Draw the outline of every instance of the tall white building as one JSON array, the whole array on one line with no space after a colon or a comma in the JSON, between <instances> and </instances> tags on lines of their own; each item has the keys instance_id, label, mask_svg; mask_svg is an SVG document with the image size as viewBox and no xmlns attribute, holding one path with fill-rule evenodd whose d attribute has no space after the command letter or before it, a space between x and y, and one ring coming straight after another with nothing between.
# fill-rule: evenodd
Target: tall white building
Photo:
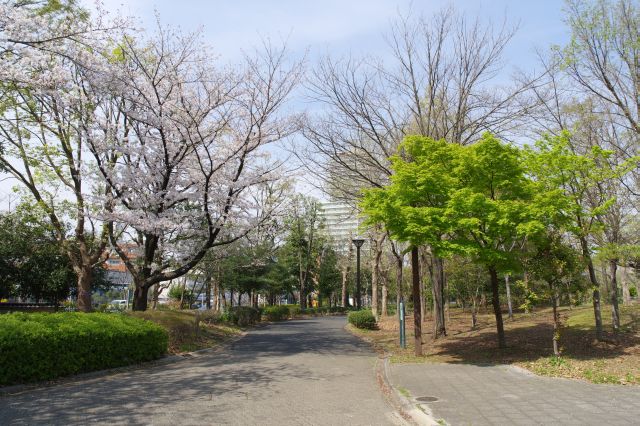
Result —
<instances>
[{"instance_id":1,"label":"tall white building","mask_svg":"<svg viewBox=\"0 0 640 426\"><path fill-rule=\"evenodd\" d=\"M320 213L324 220L325 233L332 239L338 251L348 250L352 238L358 235L358 226L360 222L357 212L353 207L341 202L332 201L321 203L321 209Z\"/></svg>"}]
</instances>

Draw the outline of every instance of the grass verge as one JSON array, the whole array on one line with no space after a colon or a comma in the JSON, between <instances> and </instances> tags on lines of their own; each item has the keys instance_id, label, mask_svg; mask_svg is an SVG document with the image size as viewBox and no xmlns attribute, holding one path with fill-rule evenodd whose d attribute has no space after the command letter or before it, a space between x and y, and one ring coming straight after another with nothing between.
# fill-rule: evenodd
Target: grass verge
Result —
<instances>
[{"instance_id":1,"label":"grass verge","mask_svg":"<svg viewBox=\"0 0 640 426\"><path fill-rule=\"evenodd\" d=\"M125 314L127 315L148 320L161 326L167 330L169 337L169 353L176 354L214 347L243 332L244 328L231 324L218 321L219 317L206 311L180 310L149 310L144 312L130 311Z\"/></svg>"}]
</instances>

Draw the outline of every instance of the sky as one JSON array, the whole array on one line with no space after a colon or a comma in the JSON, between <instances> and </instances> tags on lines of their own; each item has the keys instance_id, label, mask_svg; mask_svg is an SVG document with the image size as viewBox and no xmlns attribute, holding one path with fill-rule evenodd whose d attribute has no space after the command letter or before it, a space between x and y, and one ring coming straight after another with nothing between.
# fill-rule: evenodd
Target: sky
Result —
<instances>
[{"instance_id":1,"label":"sky","mask_svg":"<svg viewBox=\"0 0 640 426\"><path fill-rule=\"evenodd\" d=\"M240 60L243 51L250 51L261 44L262 40L269 39L276 43L285 40L293 58L307 54L309 67L320 56L330 54L334 56L376 56L384 59L390 57L384 36L388 32L390 21L400 14L421 14L428 16L449 5L471 17L479 16L482 21L501 24L505 18L509 24L519 28L505 52L505 74L516 69L531 71L536 67L534 50L546 48L553 44L565 44L568 38L568 31L562 20L563 0L485 0L319 0L313 1L291 0L101 0L107 11L137 18L141 26L153 31L157 18L161 24L180 28L184 32L202 30L206 41L220 57L222 63L232 63ZM10 199L14 204L16 195L10 196L15 181L0 178L0 209L6 209ZM94 6L93 0L80 0L90 9Z\"/></svg>"},{"instance_id":2,"label":"sky","mask_svg":"<svg viewBox=\"0 0 640 426\"><path fill-rule=\"evenodd\" d=\"M506 17L509 23L519 26L519 30L510 45L506 55L515 64L525 67L533 64L531 52L536 47L544 47L566 41L567 31L562 21L563 0L541 0L533 1L511 0L412 0L319 0L313 1L283 0L103 0L107 10L119 11L124 15L137 16L148 29L154 27L157 13L162 23L180 27L183 31L192 31L202 27L206 38L225 62L239 58L243 49L247 50L259 44L262 38L269 38L275 41L286 39L293 52L302 55L308 48L311 57L329 52L336 55L385 55L387 50L383 35L388 29L390 21L400 13L423 14L428 15L450 5L470 16L479 16L483 20L499 23Z\"/></svg>"}]
</instances>

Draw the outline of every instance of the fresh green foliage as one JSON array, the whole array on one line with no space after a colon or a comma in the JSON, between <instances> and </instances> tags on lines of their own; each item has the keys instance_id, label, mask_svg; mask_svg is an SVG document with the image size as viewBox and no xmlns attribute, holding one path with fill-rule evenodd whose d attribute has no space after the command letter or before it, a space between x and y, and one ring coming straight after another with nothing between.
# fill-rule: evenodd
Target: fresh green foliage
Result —
<instances>
[{"instance_id":1,"label":"fresh green foliage","mask_svg":"<svg viewBox=\"0 0 640 426\"><path fill-rule=\"evenodd\" d=\"M406 242L413 246L428 245L435 254L442 257L449 257L455 254L468 257L487 270L490 280L500 347L505 347L499 295L498 273L517 269L519 260L515 248L543 233L566 204L566 199L558 189L550 188L539 192L539 185L527 173L522 150L502 142L486 132L476 144L463 146L420 136L408 136L400 146L399 154L391 158L394 174L388 187L366 191L361 205L369 224L382 223L394 239Z\"/></svg>"},{"instance_id":2,"label":"fresh green foliage","mask_svg":"<svg viewBox=\"0 0 640 426\"><path fill-rule=\"evenodd\" d=\"M445 216L445 209L452 192L458 185L458 179L454 173L459 163L462 146L419 136L408 136L399 147L399 153L391 158L393 172L391 184L385 188L365 191L362 207L367 219L366 223L370 225L383 223L394 239L407 242L415 246L430 244L438 254L445 255L455 248L441 238L447 232L448 226Z\"/></svg>"},{"instance_id":3,"label":"fresh green foliage","mask_svg":"<svg viewBox=\"0 0 640 426\"><path fill-rule=\"evenodd\" d=\"M50 379L72 374L127 365L159 358L166 352L168 339L166 331L161 327L150 322L118 314L65 312L52 314L40 313L25 314L19 313L0 315L0 385Z\"/></svg>"},{"instance_id":4,"label":"fresh green foliage","mask_svg":"<svg viewBox=\"0 0 640 426\"><path fill-rule=\"evenodd\" d=\"M278 321L285 320L289 318L290 312L288 307L284 305L277 306L268 306L263 309L263 314L265 318L269 321Z\"/></svg>"},{"instance_id":5,"label":"fresh green foliage","mask_svg":"<svg viewBox=\"0 0 640 426\"><path fill-rule=\"evenodd\" d=\"M286 306L289 310L289 316L293 318L294 317L299 316L301 313L301 309L299 305L291 304L287 305L283 305L281 306Z\"/></svg>"},{"instance_id":6,"label":"fresh green foliage","mask_svg":"<svg viewBox=\"0 0 640 426\"><path fill-rule=\"evenodd\" d=\"M348 313L348 322L354 326L358 328L365 329L376 329L376 318L370 310L360 310Z\"/></svg>"},{"instance_id":7,"label":"fresh green foliage","mask_svg":"<svg viewBox=\"0 0 640 426\"><path fill-rule=\"evenodd\" d=\"M579 238L585 238L603 228L600 218L615 202L614 198L587 199L588 192L606 180L615 178L624 172L624 168L619 170L612 169L608 164L608 159L612 153L596 146L584 154L575 153L569 132L564 132L557 136L546 136L536 142L535 147L526 147L523 158L529 173L536 181L538 192L544 194L550 194L565 202L554 211L561 225Z\"/></svg>"},{"instance_id":8,"label":"fresh green foliage","mask_svg":"<svg viewBox=\"0 0 640 426\"><path fill-rule=\"evenodd\" d=\"M579 252L568 245L563 243L560 237L550 235L536 240L536 246L526 254L524 262L532 280L539 280L545 283L546 287L541 287L539 295L548 301L557 291L560 295L565 293L576 294L586 289L587 283L583 275L584 265Z\"/></svg>"},{"instance_id":9,"label":"fresh green foliage","mask_svg":"<svg viewBox=\"0 0 640 426\"><path fill-rule=\"evenodd\" d=\"M501 142L487 132L478 143L467 147L419 136L407 137L400 147L400 153L392 158L392 183L385 188L366 191L362 205L368 223L383 223L393 238L415 245L429 245L439 256L458 254L470 256L481 264L507 269L513 266L512 245L526 237L544 231L545 219L550 217L558 206L558 193L538 193L534 183L526 175L520 150Z\"/></svg>"}]
</instances>

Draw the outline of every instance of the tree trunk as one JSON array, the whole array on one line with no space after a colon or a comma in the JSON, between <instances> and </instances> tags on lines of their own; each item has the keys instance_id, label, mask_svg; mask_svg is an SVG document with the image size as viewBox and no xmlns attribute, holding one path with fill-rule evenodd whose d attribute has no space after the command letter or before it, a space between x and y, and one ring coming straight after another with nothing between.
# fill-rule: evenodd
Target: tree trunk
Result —
<instances>
[{"instance_id":1,"label":"tree trunk","mask_svg":"<svg viewBox=\"0 0 640 426\"><path fill-rule=\"evenodd\" d=\"M149 288L143 285L136 284L134 292L133 309L135 311L146 311L147 307L148 299L148 292Z\"/></svg>"},{"instance_id":2,"label":"tree trunk","mask_svg":"<svg viewBox=\"0 0 640 426\"><path fill-rule=\"evenodd\" d=\"M620 327L620 313L618 301L617 271L617 259L609 260L609 264L611 272L611 293L612 315L612 323L614 332L618 332Z\"/></svg>"},{"instance_id":3,"label":"tree trunk","mask_svg":"<svg viewBox=\"0 0 640 426\"><path fill-rule=\"evenodd\" d=\"M211 275L207 275L205 284L206 286L206 307L209 311L212 307L211 301L212 293L212 287L211 285L212 279Z\"/></svg>"},{"instance_id":4,"label":"tree trunk","mask_svg":"<svg viewBox=\"0 0 640 426\"><path fill-rule=\"evenodd\" d=\"M351 237L350 235L349 244L348 255L346 261L343 265L342 272L342 291L341 295L342 303L342 307L347 308L349 304L348 295L348 282L351 266L353 255L353 245L351 241Z\"/></svg>"},{"instance_id":5,"label":"tree trunk","mask_svg":"<svg viewBox=\"0 0 640 426\"><path fill-rule=\"evenodd\" d=\"M403 300L403 273L404 255L396 251L394 243L391 248L396 261L396 312L399 312L400 308L400 301Z\"/></svg>"},{"instance_id":6,"label":"tree trunk","mask_svg":"<svg viewBox=\"0 0 640 426\"><path fill-rule=\"evenodd\" d=\"M588 247L588 244L585 237L580 237L580 242L583 256L587 262L587 264L590 281L593 287L593 303L596 331L596 336L597 340L603 340L603 334L601 310L599 284L597 280L591 254Z\"/></svg>"},{"instance_id":7,"label":"tree trunk","mask_svg":"<svg viewBox=\"0 0 640 426\"><path fill-rule=\"evenodd\" d=\"M513 319L512 301L511 298L510 283L509 278L510 278L509 274L505 274L505 278L506 292L508 307L508 317L509 319Z\"/></svg>"},{"instance_id":8,"label":"tree trunk","mask_svg":"<svg viewBox=\"0 0 640 426\"><path fill-rule=\"evenodd\" d=\"M93 277L93 272L90 266L81 265L77 269L77 307L78 311L85 312L92 312L91 288Z\"/></svg>"},{"instance_id":9,"label":"tree trunk","mask_svg":"<svg viewBox=\"0 0 640 426\"><path fill-rule=\"evenodd\" d=\"M381 297L381 316L384 317L388 316L387 303L388 305L388 290L387 279L385 276L382 280Z\"/></svg>"},{"instance_id":10,"label":"tree trunk","mask_svg":"<svg viewBox=\"0 0 640 426\"><path fill-rule=\"evenodd\" d=\"M560 320L558 310L558 303L559 297L557 288L551 284L552 290L552 300L553 312L554 324L553 345L554 355L558 358L560 355L559 345L560 335Z\"/></svg>"},{"instance_id":11,"label":"tree trunk","mask_svg":"<svg viewBox=\"0 0 640 426\"><path fill-rule=\"evenodd\" d=\"M441 258L434 255L432 257L434 268L434 279L432 284L433 292L434 306L435 332L434 337L436 338L440 336L446 336L446 330L444 298L444 283L445 279L444 272L444 260Z\"/></svg>"},{"instance_id":12,"label":"tree trunk","mask_svg":"<svg viewBox=\"0 0 640 426\"><path fill-rule=\"evenodd\" d=\"M341 297L341 301L342 307L346 308L348 305L347 285L348 279L348 268L341 270L342 274L342 280Z\"/></svg>"},{"instance_id":13,"label":"tree trunk","mask_svg":"<svg viewBox=\"0 0 640 426\"><path fill-rule=\"evenodd\" d=\"M186 276L183 280L182 288L181 292L180 303L180 309L184 309L184 298L186 287Z\"/></svg>"},{"instance_id":14,"label":"tree trunk","mask_svg":"<svg viewBox=\"0 0 640 426\"><path fill-rule=\"evenodd\" d=\"M472 329L475 329L477 326L477 319L478 307L479 309L477 302L478 296L478 292L479 288L476 288L476 293L474 297L473 296L471 312L472 316Z\"/></svg>"},{"instance_id":15,"label":"tree trunk","mask_svg":"<svg viewBox=\"0 0 640 426\"><path fill-rule=\"evenodd\" d=\"M374 252L372 273L371 290L372 297L371 302L372 308L372 312L377 319L378 317L378 307L379 303L378 292L382 278L381 264L383 252L383 244L386 237L385 233L380 232L376 235L375 233L373 238Z\"/></svg>"},{"instance_id":16,"label":"tree trunk","mask_svg":"<svg viewBox=\"0 0 640 426\"><path fill-rule=\"evenodd\" d=\"M156 310L157 308L160 291L160 284L158 283L153 286L152 295L152 310Z\"/></svg>"},{"instance_id":17,"label":"tree trunk","mask_svg":"<svg viewBox=\"0 0 640 426\"><path fill-rule=\"evenodd\" d=\"M488 269L490 276L491 285L492 291L492 303L494 311L496 322L498 338L498 347L502 349L506 347L506 342L503 321L501 310L499 295L499 282L496 268L493 266L489 266Z\"/></svg>"},{"instance_id":18,"label":"tree trunk","mask_svg":"<svg viewBox=\"0 0 640 426\"><path fill-rule=\"evenodd\" d=\"M218 280L217 279L213 281L213 310L217 312L218 311L220 310L220 288Z\"/></svg>"},{"instance_id":19,"label":"tree trunk","mask_svg":"<svg viewBox=\"0 0 640 426\"><path fill-rule=\"evenodd\" d=\"M622 266L621 268L620 266L621 278L622 296L623 300L623 304L627 304L631 302L631 298L627 271L627 267L626 266Z\"/></svg>"},{"instance_id":20,"label":"tree trunk","mask_svg":"<svg viewBox=\"0 0 640 426\"><path fill-rule=\"evenodd\" d=\"M415 356L422 356L422 333L421 329L422 323L420 305L420 286L419 255L417 247L413 247L411 251L412 277L413 302L414 314L414 326Z\"/></svg>"}]
</instances>

